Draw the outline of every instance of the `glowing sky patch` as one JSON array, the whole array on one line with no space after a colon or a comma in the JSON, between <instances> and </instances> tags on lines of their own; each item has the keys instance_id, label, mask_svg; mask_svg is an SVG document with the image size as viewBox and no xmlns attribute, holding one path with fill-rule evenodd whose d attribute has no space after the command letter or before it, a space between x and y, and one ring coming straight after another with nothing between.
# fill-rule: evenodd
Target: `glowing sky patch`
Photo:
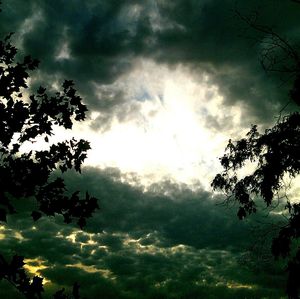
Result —
<instances>
[{"instance_id":1,"label":"glowing sky patch","mask_svg":"<svg viewBox=\"0 0 300 299\"><path fill-rule=\"evenodd\" d=\"M141 178L141 182L146 185L167 178L171 178L188 184L200 182L204 188L208 189L213 176L220 168L217 157L221 155L228 140L231 136L239 136L244 132L240 129L241 117L241 107L235 106L229 108L223 106L223 98L217 87L210 82L209 77L204 74L196 76L187 68L180 66L175 69L170 69L165 66L159 66L150 61L138 60L136 66L131 73L121 78L111 86L95 86L100 90L105 89L107 95L109 88L118 89L120 95L126 98L125 105L131 105L132 111L126 119L122 119L122 104L117 116L111 115L112 121L110 127L103 130L101 121L98 120L101 112L92 111L89 119L83 123L75 125L71 132L59 128L55 130L52 142L61 141L72 137L88 139L91 143L92 148L84 165L103 168L108 167L116 167L124 173L135 173ZM42 145L38 142L34 144L27 144L24 149L40 149ZM116 98L111 100L118 101L118 93Z\"/></svg>"},{"instance_id":2,"label":"glowing sky patch","mask_svg":"<svg viewBox=\"0 0 300 299\"><path fill-rule=\"evenodd\" d=\"M208 77L204 75L200 78L193 77L188 71L182 67L171 70L166 67L160 66L148 61L142 61L137 64L137 68L125 78L121 78L117 84L126 90L132 101L138 102L138 109L132 114L131 118L123 122L115 120L110 129L104 132L87 130L87 126L77 126L77 130L71 132L80 132L81 136L91 141L92 149L85 164L100 167L117 167L123 172L134 172L143 177L146 184L146 177L151 181L156 181L165 177L171 177L179 181L187 183L195 182L201 178L201 182L206 188L213 174L218 168L218 156L231 134L235 133L236 126L240 121L240 107L233 107L225 110L222 104L223 98L218 92L218 88L210 83ZM221 124L219 130L210 124L212 118ZM230 116L230 122L226 124L227 128L222 127L222 122ZM100 113L92 113L92 118L96 118Z\"/></svg>"},{"instance_id":3,"label":"glowing sky patch","mask_svg":"<svg viewBox=\"0 0 300 299\"><path fill-rule=\"evenodd\" d=\"M41 276L41 272L40 271L48 268L49 267L45 265L45 261L36 258L34 259L24 259L24 264L25 262L24 268L33 276ZM44 277L43 282L45 284L51 283L52 282L48 279Z\"/></svg>"}]
</instances>

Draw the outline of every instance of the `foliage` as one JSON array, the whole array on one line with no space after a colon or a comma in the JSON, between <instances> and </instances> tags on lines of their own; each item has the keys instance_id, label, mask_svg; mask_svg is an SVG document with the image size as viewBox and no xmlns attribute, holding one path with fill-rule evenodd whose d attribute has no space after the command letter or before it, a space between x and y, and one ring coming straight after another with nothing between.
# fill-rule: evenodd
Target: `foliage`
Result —
<instances>
[{"instance_id":1,"label":"foliage","mask_svg":"<svg viewBox=\"0 0 300 299\"><path fill-rule=\"evenodd\" d=\"M73 81L64 81L60 90L53 95L49 95L46 89L42 86L34 93L27 95L30 91L28 85L29 73L37 69L39 61L26 55L21 62L16 61L17 50L10 42L11 33L0 44L0 221L6 222L8 214L17 213L16 209L13 203L13 199L25 199L33 198L37 201L38 209L33 211L31 215L35 222L44 215L49 216L62 215L66 224L75 221L81 229L86 225L86 221L98 207L97 200L86 192L85 198L80 199L78 190L70 196L66 195L66 188L63 178L57 176L53 177L53 173L62 173L72 168L80 173L82 163L86 157L86 153L90 148L89 142L82 139L78 141L74 139L50 145L50 139L55 126L67 129L72 129L73 122L84 120L87 109L74 87ZM23 256L14 256L10 264L0 255L0 279L7 279L28 298L41 298L42 286L42 278L34 277L32 281L27 277L23 269ZM48 150L39 150L23 151L21 146L42 141L49 144ZM62 291L58 291L55 298L67 298Z\"/></svg>"},{"instance_id":2,"label":"foliage","mask_svg":"<svg viewBox=\"0 0 300 299\"><path fill-rule=\"evenodd\" d=\"M211 184L214 190L219 190L225 192L227 201L236 201L239 205L237 215L241 220L249 215L256 212L258 207L256 203L257 198L262 198L266 205L270 206L284 186L284 177L287 176L292 179L300 174L300 114L298 110L300 103L300 60L297 46L293 46L289 40L274 31L272 27L260 24L258 20L259 13L258 11L246 16L235 9L236 16L250 28L255 30L256 35L255 40L263 45L260 57L261 65L265 71L279 74L282 79L286 76L295 78L289 95L290 99L280 112L280 116L276 124L261 134L254 124L245 137L237 141L230 140L225 150L225 154L219 159L224 171L216 175ZM300 283L300 247L296 244L300 237L300 203L291 201L286 197L285 209L288 215L287 222L279 230L277 236L273 238L271 250L273 255L276 259L280 257L288 259L286 270L288 274L286 291L289 299L299 299ZM249 162L255 165L255 169L250 174L243 177L239 174L240 170L246 169ZM282 113L290 103L296 104L296 110L281 118ZM300 4L299 0L290 1Z\"/></svg>"},{"instance_id":3,"label":"foliage","mask_svg":"<svg viewBox=\"0 0 300 299\"><path fill-rule=\"evenodd\" d=\"M25 265L23 256L14 255L10 263L7 262L1 254L0 257L0 279L5 279L11 283L15 287L28 299L42 298L42 293L44 292L43 285L43 278L41 277L35 276L31 279L26 273L23 267ZM56 292L53 296L54 299L64 299L71 298L65 294L65 290L63 289ZM73 286L72 294L74 299L80 299L79 292L79 285L75 282Z\"/></svg>"},{"instance_id":4,"label":"foliage","mask_svg":"<svg viewBox=\"0 0 300 299\"><path fill-rule=\"evenodd\" d=\"M69 198L64 195L65 187L63 179L59 178L49 182L50 174L55 170L59 169L63 172L72 168L80 172L80 167L86 156L86 152L90 147L89 143L84 140L75 141L75 139L51 145L49 150L32 151L21 153L20 148L25 142L35 142L39 136L43 136L45 141L48 142L53 130L53 125L62 126L67 129L72 129L72 117L77 121L84 120L87 109L81 102L81 98L76 93L72 81L65 81L62 86L62 92L58 92L53 96L49 96L46 92L46 88L40 87L35 94L30 95L28 103L23 100L24 89L28 88L27 81L29 77L28 71L36 69L39 62L27 55L21 63L13 63L17 50L9 42L9 35L4 42L0 42L0 90L0 117L1 121L0 126L0 175L2 187L0 191L1 201L0 220L6 221L6 214L15 212L9 197L26 198L34 196L39 204L39 211L34 211L32 215L35 221L44 213L49 216L56 213L64 215L64 220L68 223L75 218L81 228L85 225L85 221L97 207L96 199L87 194L85 200L79 200L77 191Z\"/></svg>"},{"instance_id":5,"label":"foliage","mask_svg":"<svg viewBox=\"0 0 300 299\"><path fill-rule=\"evenodd\" d=\"M212 182L212 188L223 191L227 194L227 200L234 200L240 205L237 214L241 220L251 213L255 213L257 209L257 205L255 201L259 197L263 199L266 205L270 206L275 196L284 186L284 176L288 175L291 179L300 174L300 112L295 112L281 118L272 128L266 130L263 134L259 133L256 125L252 126L251 130L247 133L246 137L234 142L230 140L226 148L225 153L219 160L224 170L222 173L217 174ZM289 214L288 221L279 231L278 235L273 239L272 246L272 253L276 258L281 257L290 259L287 269L288 274L287 292L290 298L298 298L300 266L300 248L297 249L297 253L293 256L292 247L293 240L299 239L300 235L300 203L292 203L287 200L286 204L286 208ZM298 74L290 94L292 100L299 105L300 101L300 74ZM250 174L243 177L239 176L238 171L246 167L248 161L254 163L255 167L254 171Z\"/></svg>"}]
</instances>

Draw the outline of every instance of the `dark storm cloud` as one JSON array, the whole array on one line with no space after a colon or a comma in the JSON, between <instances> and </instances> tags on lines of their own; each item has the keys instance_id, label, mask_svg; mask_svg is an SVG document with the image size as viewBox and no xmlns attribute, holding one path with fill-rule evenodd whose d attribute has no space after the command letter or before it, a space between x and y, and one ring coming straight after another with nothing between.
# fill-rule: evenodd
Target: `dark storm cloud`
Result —
<instances>
[{"instance_id":1,"label":"dark storm cloud","mask_svg":"<svg viewBox=\"0 0 300 299\"><path fill-rule=\"evenodd\" d=\"M244 223L239 223L235 216L235 212L228 210L221 211L215 208L215 202L210 198L211 194L204 191L192 192L186 185L179 185L174 182L166 182L151 186L148 192L144 193L141 189L132 187L126 184L117 184L112 180L107 180L107 172L101 172L95 169L91 169L86 175L86 180L79 184L80 177L73 175L67 178L73 186L77 185L82 187L78 189L86 189L93 193L98 194L101 199L102 205L102 209L105 213L100 212L98 216L91 219L88 229L91 233L99 230L108 231L115 231L132 234L133 238L137 239L149 233L154 234L158 232L164 237L166 244L162 245L167 247L182 244L190 245L197 248L212 247L218 249L223 248L228 244L234 247L239 235L245 230ZM224 230L230 231L225 238ZM114 176L118 177L118 173L116 169ZM167 196L161 195L166 192ZM238 246L242 245L240 240Z\"/></svg>"},{"instance_id":2,"label":"dark storm cloud","mask_svg":"<svg viewBox=\"0 0 300 299\"><path fill-rule=\"evenodd\" d=\"M130 67L130 52L126 44L130 36L130 22L126 17L126 6L131 2L109 1L31 1L27 3L20 1L14 1L3 5L3 10L5 26L5 31L16 31L15 41L21 41L23 51L41 59L42 80L53 81L53 77L61 78L73 78L76 82L80 92L86 96L90 109L97 109L105 111L105 107L95 94L94 82L110 83ZM69 60L63 54L61 59L57 58L64 48L70 55ZM7 19L13 19L10 29L7 25ZM19 14L13 13L17 10L23 11Z\"/></svg>"},{"instance_id":3,"label":"dark storm cloud","mask_svg":"<svg viewBox=\"0 0 300 299\"><path fill-rule=\"evenodd\" d=\"M211 194L200 190L192 191L183 185L179 185L169 181L154 185L145 193L140 187L133 187L120 181L121 175L117 170L111 169L101 170L86 168L81 176L71 173L65 177L71 193L74 189L87 190L100 199L101 210L89 222L85 231L80 231L74 226L64 224L60 218L43 218L33 224L29 217L29 212L24 209L19 213L10 217L8 221L10 229L0 230L6 236L1 241L2 252L8 255L20 253L28 258L39 259L46 268L39 271L57 287L71 286L74 281L80 281L84 293L92 298L100 293L110 298L153 298L165 294L167 298L177 298L193 293L200 297L206 294L206 298L214 298L221 293L226 297L242 298L246 295L255 298L274 294L279 288L284 289L284 281L280 268L269 259L269 263L254 268L255 258L248 251L249 247L255 240L250 238L251 227L255 222L244 222L238 221L234 212L221 206L216 206Z\"/></svg>"},{"instance_id":4,"label":"dark storm cloud","mask_svg":"<svg viewBox=\"0 0 300 299\"><path fill-rule=\"evenodd\" d=\"M128 112L123 104L124 114L119 113L119 106L125 101L122 93L115 92L115 101L109 101L106 94L98 95L95 83L101 85L112 84L118 78L131 70L137 57L144 57L171 65L185 64L197 72L208 72L211 82L218 85L227 105L242 103L248 115L262 120L273 116L287 99L288 84L280 85L280 80L263 72L258 61L263 45L260 41L265 37L252 30L237 17L233 11L236 7L244 15L250 14L255 8L259 13L259 23L273 25L280 35L290 37L292 41L297 42L298 35L296 30L299 17L299 12L292 1L236 1L226 0L220 5L219 1L193 1L189 0L165 1L146 1L142 4L138 1L39 1L35 0L27 1L15 0L4 2L1 17L1 32L16 31L16 39L20 42L25 53L30 53L42 60L40 79L51 81L60 78L73 78L91 110L99 110L102 114L96 121L105 127L112 117L120 118ZM130 99L127 104L133 109L139 110L139 106L132 106ZM281 18L283 10L287 17ZM256 43L252 38L260 38Z\"/></svg>"},{"instance_id":5,"label":"dark storm cloud","mask_svg":"<svg viewBox=\"0 0 300 299\"><path fill-rule=\"evenodd\" d=\"M275 28L283 37L291 35L291 29L298 28L299 12L289 0L282 4L277 1L223 1L221 6L218 1L174 1L176 3L162 2L166 4L161 6L161 14L181 26L183 30L176 30L172 28L161 32L158 36L159 52L159 60L175 63L179 60L190 64L195 68L202 68L212 75L212 79L220 88L221 93L225 95L227 104L231 105L241 101L248 109L247 114L255 114L262 119L272 117L275 111L287 100L286 93L286 86L275 80L274 76L268 76L263 72L259 62L259 55L263 47L261 42L265 36L253 30L236 16L233 10L236 9L246 16L257 10L259 15L258 24L270 25L279 24ZM283 10L289 16L282 21L281 14ZM293 35L293 42L300 42ZM169 56L164 54L169 52Z\"/></svg>"}]
</instances>

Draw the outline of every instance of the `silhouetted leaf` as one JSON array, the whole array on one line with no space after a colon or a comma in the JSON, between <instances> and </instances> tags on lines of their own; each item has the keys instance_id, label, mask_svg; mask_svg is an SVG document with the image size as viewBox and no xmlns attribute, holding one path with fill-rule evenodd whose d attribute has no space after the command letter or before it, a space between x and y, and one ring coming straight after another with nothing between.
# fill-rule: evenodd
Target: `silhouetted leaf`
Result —
<instances>
[{"instance_id":1,"label":"silhouetted leaf","mask_svg":"<svg viewBox=\"0 0 300 299\"><path fill-rule=\"evenodd\" d=\"M24 257L23 256L15 255L14 255L12 260L10 264L11 267L17 269L21 268L25 265L24 261Z\"/></svg>"}]
</instances>

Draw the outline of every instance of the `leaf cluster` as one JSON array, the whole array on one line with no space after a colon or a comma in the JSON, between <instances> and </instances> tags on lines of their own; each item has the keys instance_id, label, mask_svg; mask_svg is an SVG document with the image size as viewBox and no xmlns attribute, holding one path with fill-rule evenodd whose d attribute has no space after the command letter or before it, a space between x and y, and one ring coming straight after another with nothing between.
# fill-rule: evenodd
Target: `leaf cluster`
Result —
<instances>
[{"instance_id":1,"label":"leaf cluster","mask_svg":"<svg viewBox=\"0 0 300 299\"><path fill-rule=\"evenodd\" d=\"M0 280L5 279L9 282L22 293L24 294L27 299L41 299L41 293L44 291L42 282L43 278L35 276L31 279L27 275L23 267L25 265L24 261L24 257L16 255L14 255L11 261L7 262L1 254L0 257Z\"/></svg>"},{"instance_id":2,"label":"leaf cluster","mask_svg":"<svg viewBox=\"0 0 300 299\"><path fill-rule=\"evenodd\" d=\"M73 80L64 80L61 90L50 96L46 88L40 86L36 92L27 96L30 73L38 67L39 61L26 55L22 62L16 62L17 49L10 42L11 33L0 44L0 188L0 221L6 221L7 214L17 212L10 199L15 198L25 198L33 197L37 200L38 210L32 212L33 221L38 219L43 215L52 216L62 214L66 223L76 220L78 225L82 228L86 225L86 221L98 207L97 199L87 193L84 199L79 199L79 192L75 192L70 196L66 196L66 188L62 178L50 179L51 172L66 172L69 168L81 173L81 165L87 156L86 152L91 148L88 141L82 139L78 140L73 139L51 145L48 150L38 150L26 152L21 152L21 147L26 143L34 143L43 138L45 142L49 142L49 138L53 135L53 128L57 125L71 130L74 121L84 121L87 109L74 87Z\"/></svg>"},{"instance_id":3,"label":"leaf cluster","mask_svg":"<svg viewBox=\"0 0 300 299\"><path fill-rule=\"evenodd\" d=\"M286 174L293 178L300 173L300 114L296 112L285 117L272 128L266 130L264 134L259 133L256 126L252 126L246 137L236 142L229 141L224 155L219 159L224 171L216 175L212 183L212 188L224 191L228 195L228 199L234 199L239 203L238 216L241 219L245 218L248 214L255 213L257 208L255 201L256 197L261 197L267 206L271 205L275 195L283 186L283 177ZM287 226L281 229L279 234L273 241L272 251L275 257L285 257L290 253L292 240L300 237L300 204L287 202L286 207L289 213L289 220ZM250 175L239 178L237 171L244 167L248 161L257 163L255 169Z\"/></svg>"},{"instance_id":4,"label":"leaf cluster","mask_svg":"<svg viewBox=\"0 0 300 299\"><path fill-rule=\"evenodd\" d=\"M7 215L17 212L13 203L15 199L22 200L32 198L36 200L38 208L30 213L35 222L44 215L49 216L62 215L65 223L69 223L75 220L81 229L86 225L86 221L98 207L97 199L86 192L84 199L79 197L79 190L68 196L63 178L53 174L62 173L70 169L81 172L81 166L87 156L87 152L90 148L89 142L82 139L78 140L72 139L50 145L50 138L53 134L54 127L62 127L66 129L71 129L74 122L84 120L87 109L74 87L73 80L64 80L60 90L51 95L46 88L40 86L35 93L29 94L28 80L31 72L37 69L39 61L29 56L25 56L21 62L16 61L17 49L10 43L11 33L0 43L0 221L7 222ZM28 277L24 269L24 257L15 255L9 263L0 254L0 280L5 279L9 282L29 299L42 299L43 285L43 278L36 276L32 278ZM42 140L49 145L47 150L40 150L22 151L22 145L38 142ZM56 292L53 297L57 299L71 298L63 289ZM73 293L72 298L79 299L79 287L76 282L73 287Z\"/></svg>"},{"instance_id":5,"label":"leaf cluster","mask_svg":"<svg viewBox=\"0 0 300 299\"><path fill-rule=\"evenodd\" d=\"M1 254L0 256L0 280L5 279L11 284L28 299L41 299L44 291L43 284L43 278L38 276L29 277L24 269L25 264L23 256L14 255L9 263ZM79 285L75 282L73 286L72 297L66 293L64 288L56 292L53 296L54 299L80 299L79 290Z\"/></svg>"},{"instance_id":6,"label":"leaf cluster","mask_svg":"<svg viewBox=\"0 0 300 299\"><path fill-rule=\"evenodd\" d=\"M248 215L257 211L257 206L256 199L262 198L267 207L271 205L275 197L284 186L284 177L287 176L294 178L300 174L300 112L294 112L280 118L274 126L268 129L263 133L258 132L256 124L251 129L244 138L234 142L230 140L220 161L224 171L216 175L211 184L214 190L219 190L224 192L227 196L227 201L236 201L239 205L237 214L240 219L244 219ZM292 203L287 199L285 208L288 215L286 224L280 227L277 236L273 238L271 251L275 258L289 258L287 269L288 274L287 289L288 296L293 299L298 298L298 294L300 287L299 283L300 267L300 248L296 244L300 237L300 203L294 202ZM300 103L300 74L298 73L290 93L290 97L298 106ZM249 162L254 164L256 168L247 175L241 176L239 171L245 169L249 166Z\"/></svg>"},{"instance_id":7,"label":"leaf cluster","mask_svg":"<svg viewBox=\"0 0 300 299\"><path fill-rule=\"evenodd\" d=\"M266 204L270 205L275 195L283 186L283 178L286 173L292 178L300 173L300 114L296 112L285 117L273 127L265 131L264 134L259 133L255 124L244 138L236 142L229 141L224 155L220 158L220 162L223 167L224 171L216 175L212 183L212 188L222 190L237 200L240 205L238 216L242 219L247 215L256 211L256 205L253 199L258 196L262 197ZM248 161L256 163L256 169L250 174L240 179L238 175L238 170L244 167Z\"/></svg>"}]
</instances>

